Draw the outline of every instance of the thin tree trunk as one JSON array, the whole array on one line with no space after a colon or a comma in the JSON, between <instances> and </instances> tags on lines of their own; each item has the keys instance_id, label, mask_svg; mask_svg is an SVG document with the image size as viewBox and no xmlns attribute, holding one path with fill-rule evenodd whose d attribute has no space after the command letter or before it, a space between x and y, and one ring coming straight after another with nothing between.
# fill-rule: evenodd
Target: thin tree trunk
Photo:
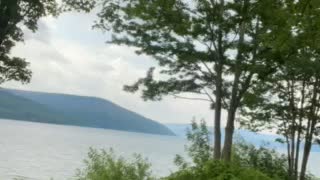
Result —
<instances>
[{"instance_id":1,"label":"thin tree trunk","mask_svg":"<svg viewBox=\"0 0 320 180\"><path fill-rule=\"evenodd\" d=\"M226 162L230 162L231 161L232 149L233 139L234 127L235 111L233 110L229 110L228 113L227 124L225 130L225 138L223 152L223 158Z\"/></svg>"},{"instance_id":2,"label":"thin tree trunk","mask_svg":"<svg viewBox=\"0 0 320 180\"><path fill-rule=\"evenodd\" d=\"M222 42L223 36L221 28L223 27L219 27L218 38L218 49L215 50L218 50L218 61L215 68L217 74L216 81L216 98L215 107L214 132L214 159L216 160L220 160L221 158L221 119L222 99L222 83L223 79L222 79L224 60L224 55L222 46L223 40ZM221 22L220 26L221 26L223 22L224 6L224 0L220 0L220 7L221 7L220 11L221 18Z\"/></svg>"},{"instance_id":3,"label":"thin tree trunk","mask_svg":"<svg viewBox=\"0 0 320 180\"><path fill-rule=\"evenodd\" d=\"M295 158L295 131L294 129L290 130L292 131L291 134L291 156L290 154L291 160L291 168L290 166L291 171L290 176L289 175L290 179L290 180L294 180L294 173L295 161L296 163Z\"/></svg>"},{"instance_id":4,"label":"thin tree trunk","mask_svg":"<svg viewBox=\"0 0 320 180\"><path fill-rule=\"evenodd\" d=\"M311 119L308 120L307 131L305 139L305 143L303 157L301 166L300 179L301 180L305 180L306 178L306 174L307 166L309 158L310 152L312 145L313 136L317 122L316 111L317 113L317 91L319 80L317 77L316 79L313 90L313 94L311 102L311 106L310 115Z\"/></svg>"},{"instance_id":5,"label":"thin tree trunk","mask_svg":"<svg viewBox=\"0 0 320 180\"><path fill-rule=\"evenodd\" d=\"M299 123L297 129L298 132L297 139L296 149L295 162L294 172L295 180L298 180L298 170L300 153L301 136L302 132L302 123L304 114L303 110L304 111L305 92L305 81L304 79L302 83L301 98L299 116Z\"/></svg>"},{"instance_id":6,"label":"thin tree trunk","mask_svg":"<svg viewBox=\"0 0 320 180\"><path fill-rule=\"evenodd\" d=\"M220 64L218 64L217 70L216 97L215 111L214 128L214 159L216 160L220 160L221 156L221 117L222 99L222 68Z\"/></svg>"},{"instance_id":7,"label":"thin tree trunk","mask_svg":"<svg viewBox=\"0 0 320 180\"><path fill-rule=\"evenodd\" d=\"M298 132L296 147L296 151L295 160L294 165L295 163L294 170L294 179L297 180L298 180L298 171L299 161L300 163L299 158L300 152L301 136L301 132ZM300 129L299 131L301 131Z\"/></svg>"},{"instance_id":8,"label":"thin tree trunk","mask_svg":"<svg viewBox=\"0 0 320 180\"><path fill-rule=\"evenodd\" d=\"M232 149L233 139L234 128L235 118L236 113L238 105L238 96L239 86L241 71L239 66L241 61L240 58L242 57L239 57L237 61L237 63L236 67L239 67L236 71L232 88L232 93L229 107L228 111L227 122L225 130L225 138L223 152L223 158L226 162L230 162L231 160Z\"/></svg>"},{"instance_id":9,"label":"thin tree trunk","mask_svg":"<svg viewBox=\"0 0 320 180\"><path fill-rule=\"evenodd\" d=\"M306 169L307 167L307 163L309 156L308 152L309 150L309 143L310 145L309 141L310 133L311 121L312 120L308 119L307 127L306 131L305 142L303 156L301 167L300 174L300 180L305 180Z\"/></svg>"},{"instance_id":10,"label":"thin tree trunk","mask_svg":"<svg viewBox=\"0 0 320 180\"><path fill-rule=\"evenodd\" d=\"M289 135L284 136L286 137L287 147L287 151L288 165L288 174L289 180L292 174L292 167L291 169L292 165L292 163L291 159L292 161L291 154L291 147L290 142L288 136Z\"/></svg>"},{"instance_id":11,"label":"thin tree trunk","mask_svg":"<svg viewBox=\"0 0 320 180\"><path fill-rule=\"evenodd\" d=\"M291 180L290 179L292 176L293 171L292 168L292 162L293 164L291 156L292 155L291 150L291 140L290 142L289 137L290 133L289 126L286 124L290 122L287 121L283 124L286 131L285 130L284 136L286 141L287 149L287 153L288 169L288 177L289 179L287 180Z\"/></svg>"},{"instance_id":12,"label":"thin tree trunk","mask_svg":"<svg viewBox=\"0 0 320 180\"><path fill-rule=\"evenodd\" d=\"M288 80L289 90L290 105L291 111L291 122L289 128L290 133L291 149L291 154L290 156L291 160L289 178L290 180L294 180L295 178L294 174L295 162L295 155L296 147L295 143L296 129L296 110L294 101L295 95L294 84L295 86L295 80L292 80L291 83Z\"/></svg>"},{"instance_id":13,"label":"thin tree trunk","mask_svg":"<svg viewBox=\"0 0 320 180\"><path fill-rule=\"evenodd\" d=\"M245 23L241 22L240 26L239 37L238 48L237 46L238 51L236 59L236 63L234 69L235 69L235 73L232 87L231 98L229 106L228 113L227 122L225 130L225 138L223 152L223 158L226 162L230 162L232 153L233 137L234 129L235 117L238 106L239 96L239 88L240 78L242 71L240 65L241 67L242 59L243 59L242 54L242 50L244 41L245 29ZM243 6L245 6L242 8L246 8L248 1L245 1Z\"/></svg>"},{"instance_id":14,"label":"thin tree trunk","mask_svg":"<svg viewBox=\"0 0 320 180\"><path fill-rule=\"evenodd\" d=\"M306 136L305 142L306 140L305 144L303 157L302 162L300 176L300 180L305 180L306 178L306 173L308 161L310 153L310 152L312 145L312 139L313 135L311 133L307 138Z\"/></svg>"},{"instance_id":15,"label":"thin tree trunk","mask_svg":"<svg viewBox=\"0 0 320 180\"><path fill-rule=\"evenodd\" d=\"M300 180L305 180L306 178L306 174L307 166L311 149L312 145L313 137L315 131L315 127L316 125L317 119L313 118L311 123L310 130L310 131L306 137L305 140L305 145L303 157L302 161L300 177Z\"/></svg>"}]
</instances>

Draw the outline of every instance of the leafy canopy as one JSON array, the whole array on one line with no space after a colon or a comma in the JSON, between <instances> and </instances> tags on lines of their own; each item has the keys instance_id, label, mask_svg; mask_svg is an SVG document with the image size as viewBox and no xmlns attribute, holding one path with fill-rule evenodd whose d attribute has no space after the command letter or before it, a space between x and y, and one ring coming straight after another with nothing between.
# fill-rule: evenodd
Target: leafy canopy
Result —
<instances>
[{"instance_id":1,"label":"leafy canopy","mask_svg":"<svg viewBox=\"0 0 320 180\"><path fill-rule=\"evenodd\" d=\"M0 84L10 80L19 81L23 83L28 83L30 80L32 74L29 68L29 64L24 58L11 56L10 52L17 42L23 42L24 38L23 29L28 29L34 32L36 31L38 27L37 23L41 17L50 16L56 16L63 12L73 10L83 11L87 12L92 10L95 1L87 0L63 0L60 4L55 0L0 0ZM37 51L35 48L31 51Z\"/></svg>"},{"instance_id":2,"label":"leafy canopy","mask_svg":"<svg viewBox=\"0 0 320 180\"><path fill-rule=\"evenodd\" d=\"M158 0L147 1L143 0L109 0L104 2L102 9L98 15L99 20L94 27L112 32L113 36L111 43L122 44L137 47L137 53L151 56L158 62L160 67L150 68L145 77L140 79L134 84L130 86L125 86L125 90L134 92L141 88L144 100L159 100L166 95L172 95L177 97L181 93L193 93L200 95L200 99L207 100L214 104L214 99L211 95L215 94L218 72L222 70L224 75L223 88L223 97L228 99L230 92L231 78L237 69L241 70L238 94L244 93L253 79L257 78L254 74L261 71L265 74L267 62L265 62L265 57L261 55L265 52L258 42L260 37L266 30L264 21L269 14L264 13L261 8L266 9L271 4L255 1L228 1L224 4L212 1ZM237 59L242 59L242 64L237 63ZM242 39L238 36L242 29ZM236 55L240 50L242 55Z\"/></svg>"}]
</instances>

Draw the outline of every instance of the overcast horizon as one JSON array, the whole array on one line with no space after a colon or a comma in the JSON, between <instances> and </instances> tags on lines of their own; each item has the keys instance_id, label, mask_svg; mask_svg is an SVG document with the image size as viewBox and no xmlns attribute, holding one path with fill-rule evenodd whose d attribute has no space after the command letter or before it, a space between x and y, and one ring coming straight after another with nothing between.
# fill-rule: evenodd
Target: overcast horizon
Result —
<instances>
[{"instance_id":1,"label":"overcast horizon","mask_svg":"<svg viewBox=\"0 0 320 180\"><path fill-rule=\"evenodd\" d=\"M190 123L194 116L197 120L205 119L209 125L213 125L213 115L214 111L210 110L208 102L177 99L170 97L165 97L162 101L156 102L145 101L140 98L140 93L131 94L122 90L124 85L133 83L139 78L144 76L149 67L156 66L156 62L150 57L143 55L136 55L133 48L104 43L110 38L110 34L91 29L95 19L95 14L73 13L66 13L56 18L50 17L42 18L39 22L39 30L35 33L25 30L25 43L19 43L13 49L11 55L26 58L30 65L33 75L30 83L23 85L17 82L7 82L1 87L8 88L56 93L60 93L98 97L106 99L125 108L162 123ZM224 123L225 116L224 112L222 118Z\"/></svg>"}]
</instances>

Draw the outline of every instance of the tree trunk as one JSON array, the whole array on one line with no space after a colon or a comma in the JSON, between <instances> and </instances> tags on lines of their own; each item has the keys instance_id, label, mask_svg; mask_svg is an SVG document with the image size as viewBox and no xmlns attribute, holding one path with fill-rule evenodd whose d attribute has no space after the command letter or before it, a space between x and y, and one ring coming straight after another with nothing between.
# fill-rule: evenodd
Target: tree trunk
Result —
<instances>
[{"instance_id":1,"label":"tree trunk","mask_svg":"<svg viewBox=\"0 0 320 180\"><path fill-rule=\"evenodd\" d=\"M313 119L311 123L310 130L307 134L305 140L305 144L303 157L302 161L300 177L300 180L305 180L306 178L306 174L307 166L311 149L313 140L313 136L315 131L315 127L316 125L317 119Z\"/></svg>"},{"instance_id":2,"label":"tree trunk","mask_svg":"<svg viewBox=\"0 0 320 180\"><path fill-rule=\"evenodd\" d=\"M221 64L218 64L216 70L217 70L216 97L215 111L214 128L214 159L216 160L220 160L221 156L221 117L222 99L222 69Z\"/></svg>"},{"instance_id":3,"label":"tree trunk","mask_svg":"<svg viewBox=\"0 0 320 180\"><path fill-rule=\"evenodd\" d=\"M297 132L296 125L296 118L297 116L295 104L295 84L296 82L294 77L293 80L290 76L289 79L285 80L288 82L286 84L288 89L287 90L288 97L289 103L289 110L290 108L288 119L288 126L285 126L286 132L287 143L288 153L288 166L289 164L288 171L288 176L289 180L295 180L295 170L296 164L295 166L296 160L295 161L296 153L296 130Z\"/></svg>"},{"instance_id":4,"label":"tree trunk","mask_svg":"<svg viewBox=\"0 0 320 180\"><path fill-rule=\"evenodd\" d=\"M319 80L317 77L314 85L312 99L311 104L311 108L309 116L312 118L308 120L307 127L306 131L307 131L305 138L305 143L303 156L300 175L300 180L305 180L306 178L306 174L307 166L311 149L312 145L312 142L316 124L317 124L317 117L316 113L318 108L317 107L317 99L318 95L317 91Z\"/></svg>"},{"instance_id":5,"label":"tree trunk","mask_svg":"<svg viewBox=\"0 0 320 180\"><path fill-rule=\"evenodd\" d=\"M218 61L215 66L215 70L217 75L216 78L216 82L215 107L214 132L214 159L216 160L220 160L221 158L221 119L222 99L222 88L223 84L222 83L223 79L222 79L224 60L224 52L222 46L223 40L222 42L223 36L221 28L221 24L219 25L218 38ZM224 5L224 0L220 0L221 22L222 23L223 23Z\"/></svg>"},{"instance_id":6,"label":"tree trunk","mask_svg":"<svg viewBox=\"0 0 320 180\"><path fill-rule=\"evenodd\" d=\"M294 165L295 163L294 172L294 179L297 180L298 180L298 167L300 160L299 162L300 148L301 139L300 141L301 136L301 132L298 132L297 142L296 147L296 151L295 160Z\"/></svg>"},{"instance_id":7,"label":"tree trunk","mask_svg":"<svg viewBox=\"0 0 320 180\"><path fill-rule=\"evenodd\" d=\"M288 135L287 133L285 136L287 144L287 150L288 166L288 174L289 180L290 180L290 178L292 174L292 170L291 166L292 168L292 163L294 163L290 160L292 160L291 155L291 147Z\"/></svg>"},{"instance_id":8,"label":"tree trunk","mask_svg":"<svg viewBox=\"0 0 320 180\"><path fill-rule=\"evenodd\" d=\"M305 94L305 80L303 80L302 87L301 96L301 101L299 115L299 122L297 130L298 132L297 139L296 150L295 161L295 165L294 170L295 180L298 180L298 170L300 153L301 136L302 132L302 123L304 114L304 110Z\"/></svg>"},{"instance_id":9,"label":"tree trunk","mask_svg":"<svg viewBox=\"0 0 320 180\"><path fill-rule=\"evenodd\" d=\"M296 150L294 165L294 179L297 180L298 180L298 171L299 161L300 163L299 159L300 151L301 135L301 132L302 120L299 120L299 123L298 132L296 146L295 150Z\"/></svg>"},{"instance_id":10,"label":"tree trunk","mask_svg":"<svg viewBox=\"0 0 320 180\"><path fill-rule=\"evenodd\" d=\"M244 41L245 29L245 24L243 21L240 25L239 40L237 49L238 49L235 66L234 65L235 73L232 88L231 97L228 111L227 124L225 130L225 138L223 152L223 158L226 162L230 162L231 160L232 149L233 139L235 116L240 98L239 97L239 89L240 77L242 72L241 67L240 68L243 59L242 54L242 50ZM244 4L245 7L248 4ZM247 3L247 1L244 2Z\"/></svg>"},{"instance_id":11,"label":"tree trunk","mask_svg":"<svg viewBox=\"0 0 320 180\"><path fill-rule=\"evenodd\" d=\"M290 180L294 180L294 173L295 161L296 163L295 158L295 131L293 127L292 126L291 139L291 156L290 154L291 160L291 165L290 170L291 168L291 173L289 175Z\"/></svg>"},{"instance_id":12,"label":"tree trunk","mask_svg":"<svg viewBox=\"0 0 320 180\"><path fill-rule=\"evenodd\" d=\"M228 112L227 124L225 130L225 138L223 151L223 155L224 161L229 162L231 161L232 149L233 140L234 126L235 112L236 111L232 110L233 109L232 107Z\"/></svg>"},{"instance_id":13,"label":"tree trunk","mask_svg":"<svg viewBox=\"0 0 320 180\"><path fill-rule=\"evenodd\" d=\"M236 71L234 80L232 88L232 93L229 107L228 112L227 122L225 130L225 138L223 152L223 158L226 162L230 162L231 161L232 149L233 139L234 127L236 111L237 110L239 97L237 96L239 88L240 75L241 73L240 69L237 69ZM240 63L240 60L239 60L237 64Z\"/></svg>"},{"instance_id":14,"label":"tree trunk","mask_svg":"<svg viewBox=\"0 0 320 180\"><path fill-rule=\"evenodd\" d=\"M307 165L309 157L312 144L312 134L310 134L307 138L306 136L306 140L305 144L303 157L302 162L300 176L300 180L304 180L306 179L306 175Z\"/></svg>"}]
</instances>

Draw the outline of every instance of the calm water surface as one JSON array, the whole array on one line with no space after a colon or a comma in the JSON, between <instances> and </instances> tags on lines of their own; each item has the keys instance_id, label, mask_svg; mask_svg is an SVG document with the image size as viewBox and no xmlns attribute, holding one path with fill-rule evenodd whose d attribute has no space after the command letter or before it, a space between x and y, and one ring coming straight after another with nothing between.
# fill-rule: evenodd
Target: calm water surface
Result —
<instances>
[{"instance_id":1,"label":"calm water surface","mask_svg":"<svg viewBox=\"0 0 320 180\"><path fill-rule=\"evenodd\" d=\"M91 128L87 128L36 123L6 120L0 120L0 179L12 179L18 177L22 177L34 180L49 180L51 177L58 180L72 179L76 169L83 166L83 159L86 157L89 147L100 148L113 148L117 153L127 157L134 153L140 153L147 157L153 165L153 172L157 175L165 175L176 169L172 162L175 154L183 154L185 141L184 139L177 137L152 135ZM310 165L313 166L312 171L320 175L320 153L314 153L310 156L312 161Z\"/></svg>"},{"instance_id":2,"label":"calm water surface","mask_svg":"<svg viewBox=\"0 0 320 180\"><path fill-rule=\"evenodd\" d=\"M6 120L0 120L0 179L12 179L18 177L23 177L28 179L43 180L49 180L51 177L58 180L72 179L76 169L83 165L83 159L86 157L89 147L100 148L113 148L119 154L128 157L135 153L140 153L147 157L153 164L153 170L156 175L165 175L175 168L172 162L175 155L184 151L184 142L181 138L168 136L163 136L124 132L118 131L90 128L86 128L71 126L66 126L27 122Z\"/></svg>"}]
</instances>

